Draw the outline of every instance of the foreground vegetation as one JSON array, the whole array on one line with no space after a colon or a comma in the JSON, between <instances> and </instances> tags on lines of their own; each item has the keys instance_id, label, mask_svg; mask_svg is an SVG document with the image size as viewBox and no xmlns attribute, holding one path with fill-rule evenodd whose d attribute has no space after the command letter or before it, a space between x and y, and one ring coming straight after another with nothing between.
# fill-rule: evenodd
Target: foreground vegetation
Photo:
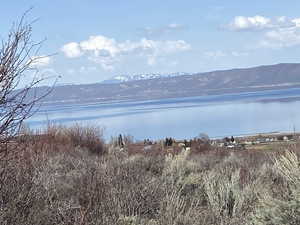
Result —
<instances>
[{"instance_id":1,"label":"foreground vegetation","mask_svg":"<svg viewBox=\"0 0 300 225\"><path fill-rule=\"evenodd\" d=\"M106 145L101 138L101 130L95 128L74 126L70 128L49 127L46 133L42 135L28 131L10 143L1 156L0 173L0 224L61 224L154 225L198 225L226 224L230 225L257 224L300 224L300 166L298 145L291 146L285 151L278 149L265 152L254 150L235 151L222 149L204 148L200 146L186 150L177 151L173 154L163 146L150 152L131 150L132 143L126 143L123 150L116 146L113 141Z\"/></svg>"}]
</instances>

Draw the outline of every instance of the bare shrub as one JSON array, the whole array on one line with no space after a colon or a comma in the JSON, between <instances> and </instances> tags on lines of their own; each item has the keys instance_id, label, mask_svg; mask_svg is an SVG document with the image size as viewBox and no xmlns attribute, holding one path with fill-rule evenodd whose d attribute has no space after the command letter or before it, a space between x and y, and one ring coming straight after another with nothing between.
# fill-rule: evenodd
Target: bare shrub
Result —
<instances>
[{"instance_id":1,"label":"bare shrub","mask_svg":"<svg viewBox=\"0 0 300 225\"><path fill-rule=\"evenodd\" d=\"M286 180L287 184L286 189L279 195L275 195L269 192L262 196L261 194L259 204L253 217L253 224L259 224L263 225L274 224L300 224L300 185L300 164L299 159L295 153L287 150L286 154L277 158L273 168Z\"/></svg>"},{"instance_id":2,"label":"bare shrub","mask_svg":"<svg viewBox=\"0 0 300 225\"><path fill-rule=\"evenodd\" d=\"M4 143L10 140L17 135L24 120L32 116L35 110L33 110L36 103L50 92L50 89L44 93L39 92L39 94L35 88L45 79L40 76L38 69L35 66L43 56L37 56L41 46L41 42L36 43L32 41L32 24L25 21L27 13L25 13L19 22L15 23L9 32L6 40L2 40L0 48L0 142ZM32 79L24 84L24 76L34 75ZM2 144L0 151L4 151L5 149Z\"/></svg>"},{"instance_id":3,"label":"bare shrub","mask_svg":"<svg viewBox=\"0 0 300 225\"><path fill-rule=\"evenodd\" d=\"M215 218L215 223L226 224L243 224L246 222L256 200L256 193L255 184L244 186L240 186L240 171L238 170L231 173L229 169L228 172L222 172L214 170L206 174L204 181L205 185L205 189L207 196L208 204L212 217Z\"/></svg>"},{"instance_id":4,"label":"bare shrub","mask_svg":"<svg viewBox=\"0 0 300 225\"><path fill-rule=\"evenodd\" d=\"M188 225L197 224L201 224L201 221L199 219L199 215L195 214L196 210L197 212L198 205L197 201L190 203L186 201L185 197L181 195L180 190L173 190L172 192L168 193L167 192L165 196L161 201L161 203L157 224L164 225L177 225L184 224Z\"/></svg>"},{"instance_id":5,"label":"bare shrub","mask_svg":"<svg viewBox=\"0 0 300 225\"><path fill-rule=\"evenodd\" d=\"M45 130L40 130L35 132L28 130L24 133L23 133L19 140L24 143L31 143L35 145L41 145L39 146L49 145L49 149L55 150L55 144L59 145L66 145L66 150L75 149L77 146L83 149L87 149L91 153L101 155L106 153L106 149L105 142L103 138L103 129L93 126L81 126L77 124L69 127L65 126L61 126L49 124ZM68 148L68 146L73 146L72 148Z\"/></svg>"},{"instance_id":6,"label":"bare shrub","mask_svg":"<svg viewBox=\"0 0 300 225\"><path fill-rule=\"evenodd\" d=\"M103 129L93 126L80 126L79 124L63 129L64 135L66 135L74 145L75 146L79 146L83 148L87 148L91 153L101 154L105 154L105 149L103 135Z\"/></svg>"},{"instance_id":7,"label":"bare shrub","mask_svg":"<svg viewBox=\"0 0 300 225\"><path fill-rule=\"evenodd\" d=\"M288 153L284 156L277 155L274 161L253 152L239 152L235 151L221 152L214 151L198 154L192 154L189 150L174 154L130 154L126 151L113 151L99 155L91 154L80 142L84 139L79 127L70 131L68 127L52 127L46 132L41 132L30 137L32 131L28 131L28 137L17 145L23 149L18 157L13 158L7 165L0 164L0 172L4 175L0 185L0 221L4 224L60 224L155 225L175 224L180 225L222 224L227 225L266 224L298 224L299 188L299 163L298 156L294 153ZM255 158L262 158L259 165L255 164Z\"/></svg>"}]
</instances>

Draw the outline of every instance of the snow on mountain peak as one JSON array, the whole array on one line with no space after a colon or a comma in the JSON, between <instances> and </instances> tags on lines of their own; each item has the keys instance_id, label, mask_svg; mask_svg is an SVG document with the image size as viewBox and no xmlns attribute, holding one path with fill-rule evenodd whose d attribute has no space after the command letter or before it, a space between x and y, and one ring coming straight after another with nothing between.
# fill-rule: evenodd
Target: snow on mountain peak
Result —
<instances>
[{"instance_id":1,"label":"snow on mountain peak","mask_svg":"<svg viewBox=\"0 0 300 225\"><path fill-rule=\"evenodd\" d=\"M187 75L191 75L191 74L183 72L177 72L175 73L151 73L145 74L127 75L121 75L115 76L112 78L108 80L103 81L102 83L119 83L131 81L145 80L150 79L154 79L170 77L180 76Z\"/></svg>"}]
</instances>

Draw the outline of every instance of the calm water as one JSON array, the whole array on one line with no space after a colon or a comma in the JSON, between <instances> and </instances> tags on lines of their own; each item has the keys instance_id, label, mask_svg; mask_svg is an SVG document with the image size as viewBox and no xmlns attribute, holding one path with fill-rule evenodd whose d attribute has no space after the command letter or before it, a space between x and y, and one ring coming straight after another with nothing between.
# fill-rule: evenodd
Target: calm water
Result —
<instances>
[{"instance_id":1,"label":"calm water","mask_svg":"<svg viewBox=\"0 0 300 225\"><path fill-rule=\"evenodd\" d=\"M300 97L300 89L257 92L238 94L208 96L185 98L168 99L153 101L125 102L119 103L91 104L86 104L63 106L50 106L44 107L28 121L29 126L33 128L40 128L47 125L47 120L57 124L69 125L75 123L104 126L106 139L119 134L129 134L140 140L147 138L154 139L159 139L170 136L180 139L185 138L192 138L201 133L205 133L212 137L218 137L231 136L276 131L293 131L294 127L298 132L300 129L300 101L295 101L283 102L278 100L279 98ZM267 103L262 102L261 100L273 100Z\"/></svg>"}]
</instances>

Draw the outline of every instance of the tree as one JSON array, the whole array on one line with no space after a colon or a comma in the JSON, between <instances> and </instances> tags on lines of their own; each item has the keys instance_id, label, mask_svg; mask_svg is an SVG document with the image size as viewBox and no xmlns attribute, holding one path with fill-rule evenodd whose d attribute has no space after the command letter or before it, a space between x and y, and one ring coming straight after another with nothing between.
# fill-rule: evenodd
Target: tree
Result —
<instances>
[{"instance_id":1,"label":"tree","mask_svg":"<svg viewBox=\"0 0 300 225\"><path fill-rule=\"evenodd\" d=\"M19 22L13 24L8 34L7 38L0 43L0 154L3 149L3 144L7 142L17 135L20 130L23 121L32 116L35 111L34 107L39 100L49 94L50 89L43 93L38 93L37 88L36 88L45 78L40 77L39 71L35 65L45 56L38 57L38 52L43 42L32 42L32 23L25 22L28 11L23 14ZM26 75L31 77L30 81L23 85Z\"/></svg>"},{"instance_id":2,"label":"tree","mask_svg":"<svg viewBox=\"0 0 300 225\"><path fill-rule=\"evenodd\" d=\"M210 139L208 135L204 133L200 133L198 136L198 139L205 143L209 143Z\"/></svg>"}]
</instances>

